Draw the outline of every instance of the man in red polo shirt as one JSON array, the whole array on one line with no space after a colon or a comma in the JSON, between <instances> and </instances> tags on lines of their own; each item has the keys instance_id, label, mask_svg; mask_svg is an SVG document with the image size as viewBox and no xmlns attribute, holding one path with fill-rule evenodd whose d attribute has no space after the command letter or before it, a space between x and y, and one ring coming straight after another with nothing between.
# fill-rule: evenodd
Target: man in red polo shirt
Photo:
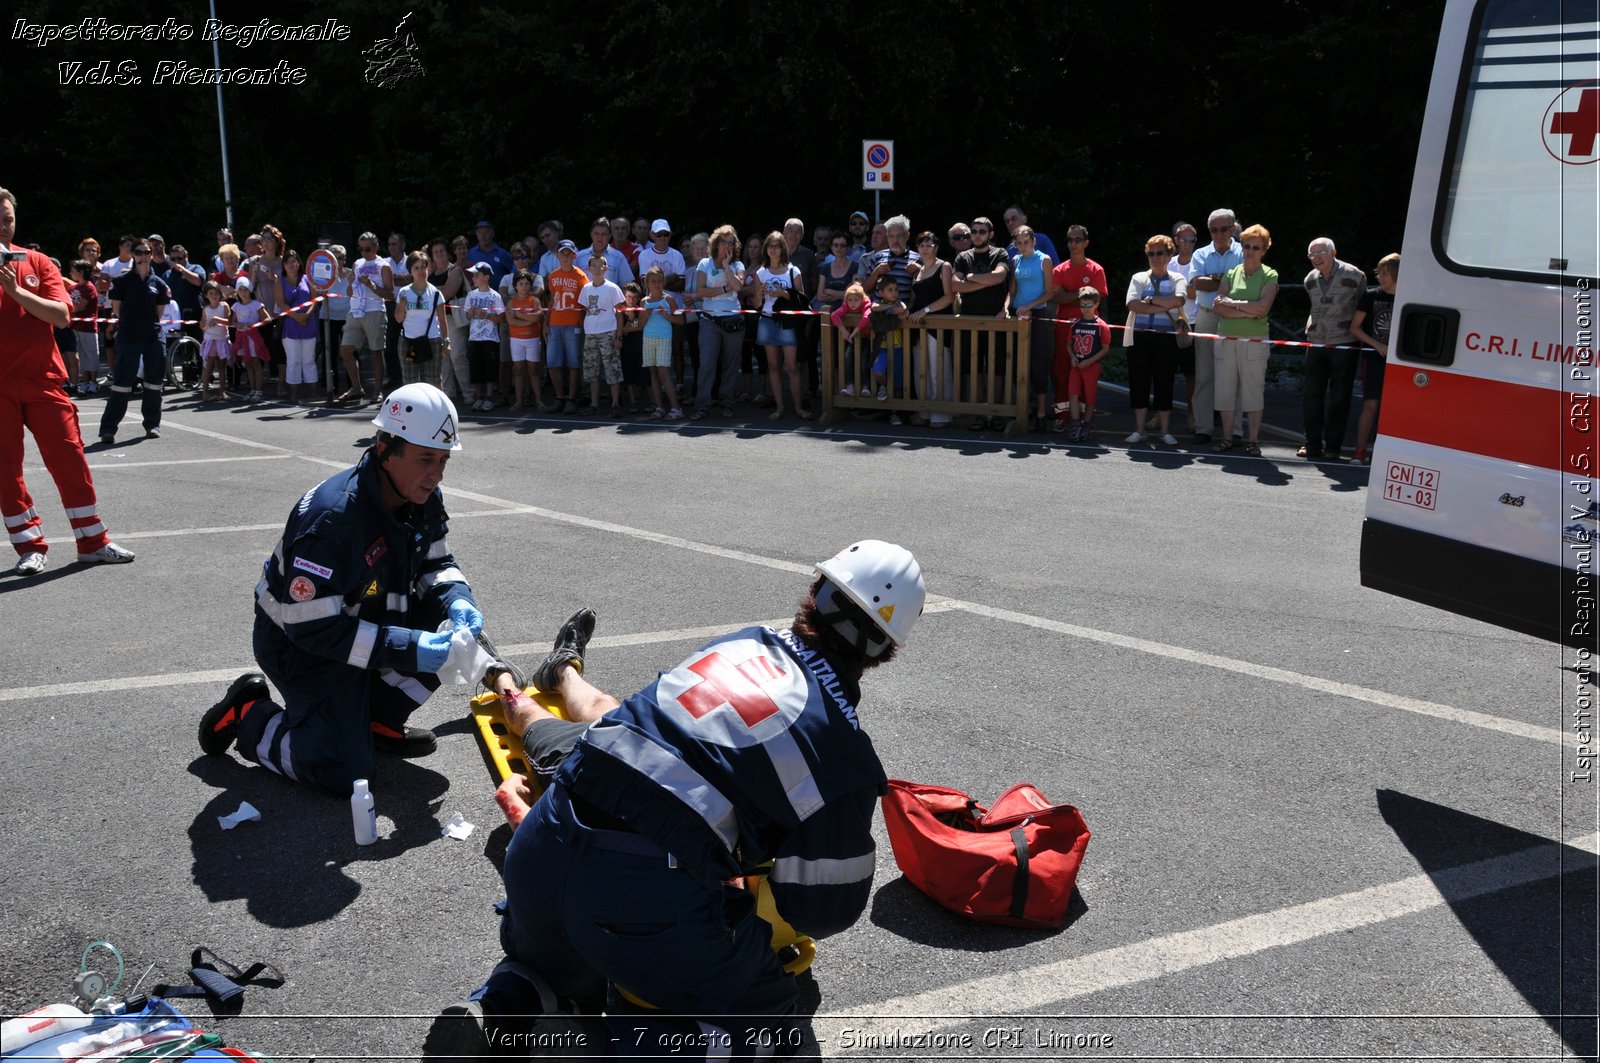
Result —
<instances>
[{"instance_id":1,"label":"man in red polo shirt","mask_svg":"<svg viewBox=\"0 0 1600 1063\"><path fill-rule=\"evenodd\" d=\"M1066 432L1070 405L1067 396L1069 377L1073 362L1071 347L1072 324L1080 318L1079 293L1085 285L1096 289L1103 300L1108 294L1106 275L1102 265L1087 257L1086 250L1089 243L1087 228L1076 224L1069 227L1067 241L1070 253L1052 271L1057 309L1056 341L1052 370L1055 398L1054 407L1056 432ZM1086 423L1084 431L1091 430Z\"/></svg>"},{"instance_id":2,"label":"man in red polo shirt","mask_svg":"<svg viewBox=\"0 0 1600 1063\"><path fill-rule=\"evenodd\" d=\"M53 329L67 326L71 305L60 272L42 252L15 249L16 199L10 191L0 187L0 427L0 511L8 536L20 557L15 572L28 577L44 570L48 549L40 527L41 523L22 475L24 451L23 426L27 426L58 489L77 539L79 560L88 563L131 563L135 554L112 543L97 514L95 493L77 422L77 409L63 390L67 374L55 343Z\"/></svg>"}]
</instances>

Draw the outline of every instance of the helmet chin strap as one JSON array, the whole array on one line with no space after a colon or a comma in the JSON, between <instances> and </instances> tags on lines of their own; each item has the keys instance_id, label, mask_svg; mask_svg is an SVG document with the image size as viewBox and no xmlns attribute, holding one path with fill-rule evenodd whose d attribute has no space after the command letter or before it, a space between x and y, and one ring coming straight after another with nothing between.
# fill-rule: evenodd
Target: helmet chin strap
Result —
<instances>
[{"instance_id":1,"label":"helmet chin strap","mask_svg":"<svg viewBox=\"0 0 1600 1063\"><path fill-rule=\"evenodd\" d=\"M410 501L401 490L387 469L387 461L392 445L388 440L380 440L381 450L375 454L379 467L380 473L384 478L393 494L404 504Z\"/></svg>"},{"instance_id":2,"label":"helmet chin strap","mask_svg":"<svg viewBox=\"0 0 1600 1063\"><path fill-rule=\"evenodd\" d=\"M840 597L837 586L830 580L825 578L818 589L816 600L818 613L841 638L857 652L870 659L875 659L886 651L890 643L887 634L869 628L865 629L855 618L856 610L846 610L842 605L850 599Z\"/></svg>"}]
</instances>

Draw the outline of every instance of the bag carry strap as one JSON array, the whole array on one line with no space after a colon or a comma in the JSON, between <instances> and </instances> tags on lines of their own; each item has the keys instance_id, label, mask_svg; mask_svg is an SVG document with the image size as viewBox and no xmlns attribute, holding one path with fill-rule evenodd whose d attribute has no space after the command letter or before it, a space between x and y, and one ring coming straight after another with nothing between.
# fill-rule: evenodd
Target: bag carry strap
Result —
<instances>
[{"instance_id":1,"label":"bag carry strap","mask_svg":"<svg viewBox=\"0 0 1600 1063\"><path fill-rule=\"evenodd\" d=\"M1025 832L1025 826L1019 826L1010 832L1017 859L1017 868L1014 879L1010 913L1011 918L1023 919L1029 888L1029 848Z\"/></svg>"},{"instance_id":2,"label":"bag carry strap","mask_svg":"<svg viewBox=\"0 0 1600 1063\"><path fill-rule=\"evenodd\" d=\"M243 970L218 956L209 949L202 947L194 950L191 956L190 978L197 984L189 986L156 985L149 991L152 995L165 998L190 997L206 997L219 1003L227 1003L243 996L246 986L255 985L270 988L282 987L286 979L276 967L264 962L258 962ZM227 971L225 975L219 967Z\"/></svg>"}]
</instances>

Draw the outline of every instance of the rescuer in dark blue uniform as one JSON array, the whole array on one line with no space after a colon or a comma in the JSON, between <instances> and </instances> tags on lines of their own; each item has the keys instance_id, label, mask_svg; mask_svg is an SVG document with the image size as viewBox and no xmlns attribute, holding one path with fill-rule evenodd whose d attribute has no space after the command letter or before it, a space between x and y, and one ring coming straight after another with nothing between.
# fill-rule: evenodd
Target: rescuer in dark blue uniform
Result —
<instances>
[{"instance_id":1,"label":"rescuer in dark blue uniform","mask_svg":"<svg viewBox=\"0 0 1600 1063\"><path fill-rule=\"evenodd\" d=\"M460 450L455 408L439 389L419 382L395 390L376 415L377 439L357 465L322 482L304 495L290 516L255 590L254 653L263 673L243 674L202 718L198 740L205 754L219 755L235 744L241 755L282 775L334 793L349 794L353 780L370 777L374 750L419 757L434 751L433 732L406 726L406 720L440 685L435 674L447 658L451 633L436 630L447 620L479 634L484 619L446 541L447 519L439 486L452 453ZM269 699L268 678L284 700L281 706Z\"/></svg>"},{"instance_id":2,"label":"rescuer in dark blue uniform","mask_svg":"<svg viewBox=\"0 0 1600 1063\"><path fill-rule=\"evenodd\" d=\"M655 1005L662 1017L642 1044L628 1041L622 1051L696 1058L696 1048L724 1050L736 1058L794 1047L796 986L771 949L771 928L754 913L754 897L732 881L770 862L769 883L778 912L800 932L817 939L851 927L867 906L876 861L870 823L887 778L857 715L862 672L892 658L922 612L926 594L919 566L908 550L868 539L819 564L810 592L788 629L748 628L715 640L618 705L579 674L593 613L570 620L533 682L562 694L582 730L551 784L513 836L503 868L507 895L500 936L507 958L469 1003L446 1009L430 1033L425 1055L452 1057L487 1052L511 1015L560 1007L598 1015L609 983ZM507 725L537 747L544 712L526 698L507 701ZM571 1029L551 1015L519 1036L550 1040ZM586 1055L569 1043L543 1055ZM675 1032L668 1015L695 1017ZM605 1037L588 1026L588 1048Z\"/></svg>"}]
</instances>

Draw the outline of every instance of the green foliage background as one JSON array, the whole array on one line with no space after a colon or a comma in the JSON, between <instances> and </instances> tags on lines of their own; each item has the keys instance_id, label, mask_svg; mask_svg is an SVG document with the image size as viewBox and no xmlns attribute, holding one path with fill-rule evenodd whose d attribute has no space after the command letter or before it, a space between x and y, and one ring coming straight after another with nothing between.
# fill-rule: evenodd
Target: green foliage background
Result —
<instances>
[{"instance_id":1,"label":"green foliage background","mask_svg":"<svg viewBox=\"0 0 1600 1063\"><path fill-rule=\"evenodd\" d=\"M860 186L860 140L895 139L898 186L881 205L941 234L951 221L1023 203L1034 226L1061 241L1068 223L1085 223L1116 290L1142 261L1142 239L1224 204L1275 234L1269 262L1297 281L1311 237L1332 234L1343 256L1367 268L1398 245L1442 2L1317 4L1298 0L1221 7L1157 2L911 2L775 4L650 0L614 5L325 0L295 8L224 5L223 20L297 25L334 17L353 30L348 43L223 46L222 66L270 67L281 58L311 74L303 87L224 87L236 232L275 222L303 252L329 220L421 238L463 232L482 214L495 219L503 245L553 216L582 231L597 213L666 215L681 234L731 221L742 235L777 227L790 215L832 224L873 203ZM119 232L157 232L208 252L224 211L214 87L149 85L159 59L212 66L205 3L151 0L138 6L17 0L9 5L0 87L11 120L0 181L21 199L19 235L62 257L86 233L111 246ZM72 23L90 17L156 23L170 16L197 29L188 43L23 45L11 37L16 19ZM409 13L426 75L383 90L363 83L363 51ZM57 62L137 61L143 86L60 86Z\"/></svg>"}]
</instances>

